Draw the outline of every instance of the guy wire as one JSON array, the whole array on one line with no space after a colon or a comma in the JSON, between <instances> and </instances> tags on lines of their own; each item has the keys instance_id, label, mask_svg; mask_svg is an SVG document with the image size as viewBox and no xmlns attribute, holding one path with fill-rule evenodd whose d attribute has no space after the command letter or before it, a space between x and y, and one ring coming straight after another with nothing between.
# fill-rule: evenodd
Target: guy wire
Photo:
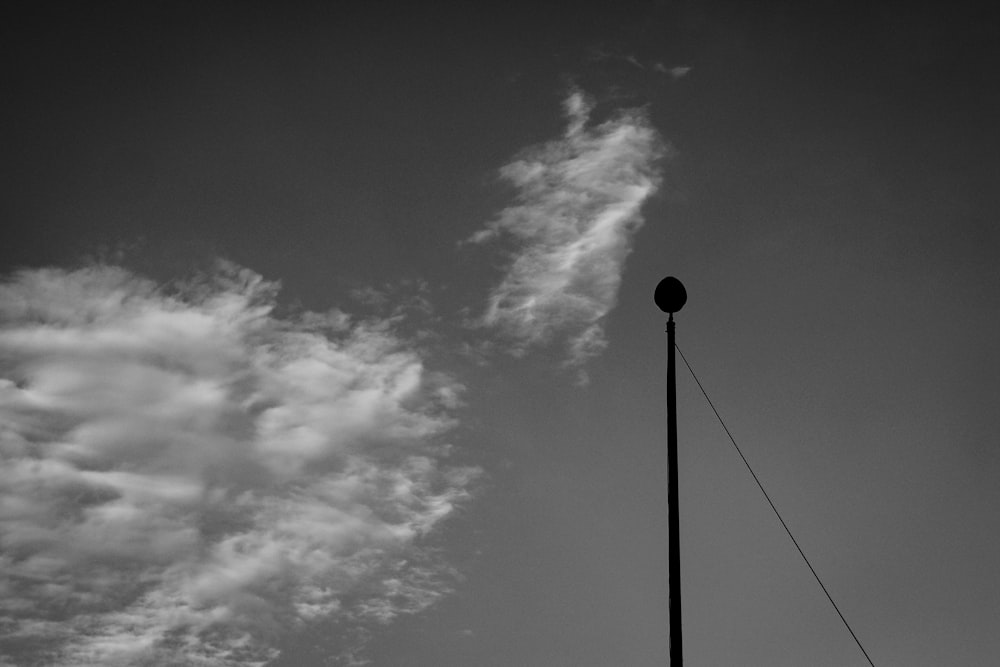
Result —
<instances>
[{"instance_id":1,"label":"guy wire","mask_svg":"<svg viewBox=\"0 0 1000 667\"><path fill-rule=\"evenodd\" d=\"M752 468L693 369L676 342L675 347L696 383L737 452L790 539L840 618L842 622L865 657L871 667L875 667L872 660L807 557L793 535L785 521L780 514L760 480Z\"/></svg>"}]
</instances>

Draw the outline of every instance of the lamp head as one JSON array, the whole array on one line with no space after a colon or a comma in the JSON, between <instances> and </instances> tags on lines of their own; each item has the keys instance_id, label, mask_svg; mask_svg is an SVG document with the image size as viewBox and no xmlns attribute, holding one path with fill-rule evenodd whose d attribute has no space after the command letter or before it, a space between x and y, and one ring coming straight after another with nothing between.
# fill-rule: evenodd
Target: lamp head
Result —
<instances>
[{"instance_id":1,"label":"lamp head","mask_svg":"<svg viewBox=\"0 0 1000 667\"><path fill-rule=\"evenodd\" d=\"M661 280L656 287L654 294L654 301L659 308L664 312L671 314L680 310L686 302L687 298L686 290L681 282L675 278L670 276Z\"/></svg>"}]
</instances>

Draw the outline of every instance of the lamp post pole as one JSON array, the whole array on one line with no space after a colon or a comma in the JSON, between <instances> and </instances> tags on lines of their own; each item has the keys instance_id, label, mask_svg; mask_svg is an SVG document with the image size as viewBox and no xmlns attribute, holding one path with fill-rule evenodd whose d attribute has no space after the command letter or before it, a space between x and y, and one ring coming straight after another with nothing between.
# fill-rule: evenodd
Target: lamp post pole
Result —
<instances>
[{"instance_id":1,"label":"lamp post pole","mask_svg":"<svg viewBox=\"0 0 1000 667\"><path fill-rule=\"evenodd\" d=\"M675 325L672 313L679 311L686 301L686 291L680 281L672 277L666 277L658 284L654 296L657 306L669 315L666 327L668 352L667 365L667 455L668 477L667 494L668 498L669 578L669 648L670 667L683 667L680 560L677 431L675 363Z\"/></svg>"},{"instance_id":2,"label":"lamp post pole","mask_svg":"<svg viewBox=\"0 0 1000 667\"><path fill-rule=\"evenodd\" d=\"M677 444L676 387L675 377L674 321L671 313L667 323L668 354L667 405L668 410L667 431L668 492L669 534L669 581L670 667L682 667L683 663L681 620L679 521L678 465Z\"/></svg>"}]
</instances>

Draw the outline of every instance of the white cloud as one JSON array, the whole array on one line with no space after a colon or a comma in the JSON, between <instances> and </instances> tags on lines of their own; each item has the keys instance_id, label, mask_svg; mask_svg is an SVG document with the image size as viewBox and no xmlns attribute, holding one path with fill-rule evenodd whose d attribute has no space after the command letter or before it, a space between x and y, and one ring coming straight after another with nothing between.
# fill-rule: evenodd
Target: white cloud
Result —
<instances>
[{"instance_id":1,"label":"white cloud","mask_svg":"<svg viewBox=\"0 0 1000 667\"><path fill-rule=\"evenodd\" d=\"M352 322L343 312L282 320L273 313L277 286L248 271L224 264L219 271L169 292L124 270L99 265L75 271L39 270L19 273L0 288L0 663L64 665L253 665L274 657L276 639L321 619L382 621L426 607L447 591L444 564L421 559L418 541L465 498L476 470L446 466L442 437L453 424L461 386L441 374L426 371L419 354L380 322Z\"/></svg>"},{"instance_id":2,"label":"white cloud","mask_svg":"<svg viewBox=\"0 0 1000 667\"><path fill-rule=\"evenodd\" d=\"M630 238L642 224L641 206L661 183L657 163L667 149L641 109L627 110L596 126L589 126L592 103L581 91L573 90L563 103L568 126L561 138L525 150L500 171L501 177L517 189L517 203L503 210L494 221L471 237L470 242L485 243L504 236L513 240L514 248L503 279L492 291L481 324L496 328L512 345L511 350L520 354L529 347L558 341L567 348L567 365L578 366L605 347L603 319L615 304L625 258L630 250Z\"/></svg>"}]
</instances>

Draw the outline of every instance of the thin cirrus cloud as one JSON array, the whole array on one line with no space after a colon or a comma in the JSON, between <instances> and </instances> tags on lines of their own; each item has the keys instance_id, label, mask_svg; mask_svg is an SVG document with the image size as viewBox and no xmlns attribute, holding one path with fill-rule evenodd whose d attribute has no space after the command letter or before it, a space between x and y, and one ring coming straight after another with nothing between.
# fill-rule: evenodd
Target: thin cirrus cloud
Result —
<instances>
[{"instance_id":1,"label":"thin cirrus cloud","mask_svg":"<svg viewBox=\"0 0 1000 667\"><path fill-rule=\"evenodd\" d=\"M579 90L572 90L563 103L567 124L563 137L526 149L500 170L501 178L515 187L518 200L468 240L480 244L508 238L514 245L503 278L492 290L479 324L496 329L508 342L510 351L520 355L530 347L557 342L565 346L565 365L576 368L605 348L604 318L614 306L632 236L643 224L641 205L658 189L661 179L657 162L668 153L666 146L642 109L623 110L601 124L589 125L593 102Z\"/></svg>"},{"instance_id":2,"label":"thin cirrus cloud","mask_svg":"<svg viewBox=\"0 0 1000 667\"><path fill-rule=\"evenodd\" d=\"M122 269L96 265L71 272L53 269L21 272L0 285L0 650L0 663L64 665L261 665L275 657L281 639L321 621L379 622L427 607L447 591L447 566L421 551L420 539L468 497L476 469L448 465L446 437L462 387L445 375L428 372L418 351L380 322L355 322L342 313L281 318L274 313L277 286L246 270L224 264L216 273L168 292Z\"/></svg>"}]
</instances>

